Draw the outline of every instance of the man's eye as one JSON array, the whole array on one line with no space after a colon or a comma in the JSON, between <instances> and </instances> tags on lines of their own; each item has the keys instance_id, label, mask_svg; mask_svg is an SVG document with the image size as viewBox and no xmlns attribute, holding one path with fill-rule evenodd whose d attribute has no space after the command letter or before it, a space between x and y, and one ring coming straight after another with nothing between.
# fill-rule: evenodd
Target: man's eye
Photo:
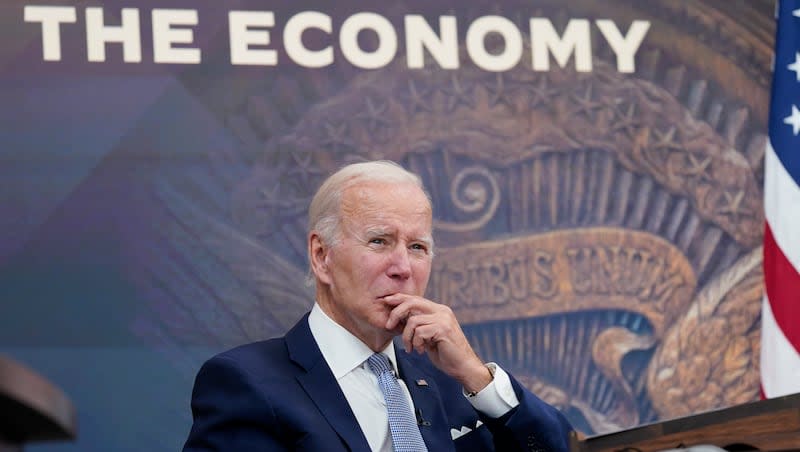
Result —
<instances>
[{"instance_id":1,"label":"man's eye","mask_svg":"<svg viewBox=\"0 0 800 452\"><path fill-rule=\"evenodd\" d=\"M370 240L369 243L374 244L385 244L386 242L386 240L381 238L374 238Z\"/></svg>"},{"instance_id":2,"label":"man's eye","mask_svg":"<svg viewBox=\"0 0 800 452\"><path fill-rule=\"evenodd\" d=\"M412 250L427 251L427 247L421 244L415 244L411 245Z\"/></svg>"}]
</instances>

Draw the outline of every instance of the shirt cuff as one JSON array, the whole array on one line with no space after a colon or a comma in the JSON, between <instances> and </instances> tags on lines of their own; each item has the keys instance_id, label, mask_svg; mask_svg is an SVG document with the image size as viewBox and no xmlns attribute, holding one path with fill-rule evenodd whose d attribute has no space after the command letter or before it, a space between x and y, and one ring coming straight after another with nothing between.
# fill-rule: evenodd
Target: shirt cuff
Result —
<instances>
[{"instance_id":1,"label":"shirt cuff","mask_svg":"<svg viewBox=\"0 0 800 452\"><path fill-rule=\"evenodd\" d=\"M509 412L512 409L519 405L519 401L511 384L508 374L500 367L493 363L487 363L486 366L494 368L494 379L484 388L474 396L469 398L464 391L465 396L475 409L491 418L498 418Z\"/></svg>"}]
</instances>

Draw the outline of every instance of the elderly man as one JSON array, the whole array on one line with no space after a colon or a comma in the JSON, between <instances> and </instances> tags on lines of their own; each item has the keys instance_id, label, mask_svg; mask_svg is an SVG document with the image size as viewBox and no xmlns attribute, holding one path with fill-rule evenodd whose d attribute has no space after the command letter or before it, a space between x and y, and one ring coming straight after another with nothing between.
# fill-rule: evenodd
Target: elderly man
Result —
<instances>
[{"instance_id":1,"label":"elderly man","mask_svg":"<svg viewBox=\"0 0 800 452\"><path fill-rule=\"evenodd\" d=\"M284 337L241 346L210 359L197 374L192 400L194 423L183 451L261 451L284 450L321 451L462 451L567 450L570 425L558 411L537 398L497 365L480 361L468 342L450 308L424 298L433 259L432 207L419 178L391 162L378 161L348 165L329 177L315 195L309 209L308 255L316 287L316 305Z\"/></svg>"}]
</instances>

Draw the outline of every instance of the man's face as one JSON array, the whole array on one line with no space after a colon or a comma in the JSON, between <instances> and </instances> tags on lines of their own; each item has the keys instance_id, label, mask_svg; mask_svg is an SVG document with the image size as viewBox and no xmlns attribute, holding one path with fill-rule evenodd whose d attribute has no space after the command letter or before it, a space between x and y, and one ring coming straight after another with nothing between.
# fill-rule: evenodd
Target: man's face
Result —
<instances>
[{"instance_id":1,"label":"man's face","mask_svg":"<svg viewBox=\"0 0 800 452\"><path fill-rule=\"evenodd\" d=\"M380 298L391 294L402 293L420 296L424 294L430 273L432 258L432 216L430 204L422 190L412 184L393 184L378 182L363 182L348 188L343 194L340 228L337 243L325 249L323 271L317 273L318 279L324 284L320 304L329 316L369 345L384 343L399 331L389 332L385 328L390 310Z\"/></svg>"}]
</instances>

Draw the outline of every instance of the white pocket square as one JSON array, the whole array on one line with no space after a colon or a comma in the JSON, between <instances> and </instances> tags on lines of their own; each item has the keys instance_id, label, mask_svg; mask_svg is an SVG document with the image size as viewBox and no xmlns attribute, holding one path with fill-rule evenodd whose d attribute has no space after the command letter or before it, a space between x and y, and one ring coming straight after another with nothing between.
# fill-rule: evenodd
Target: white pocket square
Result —
<instances>
[{"instance_id":1,"label":"white pocket square","mask_svg":"<svg viewBox=\"0 0 800 452\"><path fill-rule=\"evenodd\" d=\"M466 426L462 426L460 430L454 429L456 428L451 428L450 432L451 434L451 438L454 440L472 431L472 429Z\"/></svg>"},{"instance_id":2,"label":"white pocket square","mask_svg":"<svg viewBox=\"0 0 800 452\"><path fill-rule=\"evenodd\" d=\"M470 432L474 430L466 426L462 426L460 430L453 428L450 430L452 441ZM474 428L475 429L479 428L484 423L480 420L477 420L476 424Z\"/></svg>"}]
</instances>

